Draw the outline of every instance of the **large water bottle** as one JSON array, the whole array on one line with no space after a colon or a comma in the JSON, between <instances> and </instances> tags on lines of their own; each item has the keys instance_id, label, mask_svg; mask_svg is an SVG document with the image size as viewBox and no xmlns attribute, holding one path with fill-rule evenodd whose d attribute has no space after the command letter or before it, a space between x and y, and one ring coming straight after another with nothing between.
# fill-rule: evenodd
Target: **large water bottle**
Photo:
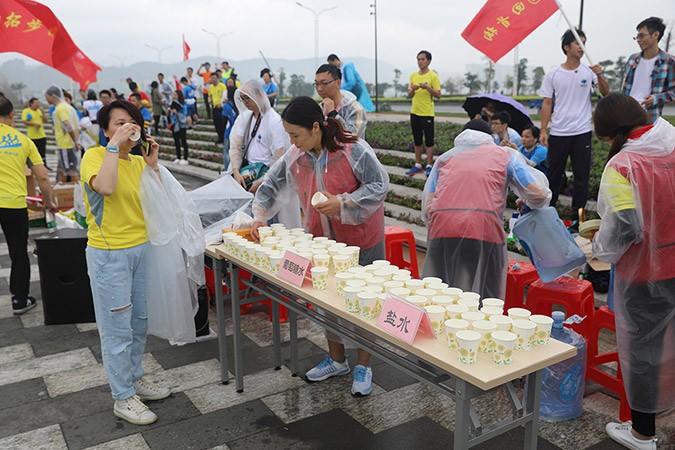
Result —
<instances>
[{"instance_id":1,"label":"large water bottle","mask_svg":"<svg viewBox=\"0 0 675 450\"><path fill-rule=\"evenodd\" d=\"M573 346L577 348L577 354L572 358L546 368L543 372L543 380L541 390L540 415L541 420L554 422L573 419L580 416L582 412L583 396L585 388L585 379L587 347L585 338L571 329L563 326L565 315L560 311L556 311L551 315L554 321L550 337Z\"/></svg>"}]
</instances>

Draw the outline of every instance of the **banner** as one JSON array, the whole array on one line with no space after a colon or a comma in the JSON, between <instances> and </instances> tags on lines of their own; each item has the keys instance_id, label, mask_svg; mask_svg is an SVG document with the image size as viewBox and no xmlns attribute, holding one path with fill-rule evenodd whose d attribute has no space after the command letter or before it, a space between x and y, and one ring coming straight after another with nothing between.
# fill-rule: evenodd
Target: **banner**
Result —
<instances>
[{"instance_id":1,"label":"banner","mask_svg":"<svg viewBox=\"0 0 675 450\"><path fill-rule=\"evenodd\" d=\"M32 58L53 68L66 75L81 85L80 90L86 90L87 86L97 80L97 71L102 70L84 54L75 44L63 25L48 7L34 1L26 0L1 0L0 5L0 52L17 52Z\"/></svg>"},{"instance_id":2,"label":"banner","mask_svg":"<svg viewBox=\"0 0 675 450\"><path fill-rule=\"evenodd\" d=\"M461 34L466 41L493 61L496 62L515 47L559 9L555 0L488 0L476 16Z\"/></svg>"},{"instance_id":3,"label":"banner","mask_svg":"<svg viewBox=\"0 0 675 450\"><path fill-rule=\"evenodd\" d=\"M190 51L191 50L189 46L185 40L184 34L183 33L182 42L183 56L183 60L184 62L188 60Z\"/></svg>"}]
</instances>

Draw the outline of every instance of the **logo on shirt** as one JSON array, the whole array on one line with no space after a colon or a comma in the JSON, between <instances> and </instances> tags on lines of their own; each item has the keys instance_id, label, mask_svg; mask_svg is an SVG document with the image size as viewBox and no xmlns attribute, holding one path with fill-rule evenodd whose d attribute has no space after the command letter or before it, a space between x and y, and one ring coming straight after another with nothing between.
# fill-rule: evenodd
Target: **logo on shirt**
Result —
<instances>
[{"instance_id":1,"label":"logo on shirt","mask_svg":"<svg viewBox=\"0 0 675 450\"><path fill-rule=\"evenodd\" d=\"M588 80L584 78L582 78L580 83L582 88L583 87L587 86L588 82Z\"/></svg>"},{"instance_id":2,"label":"logo on shirt","mask_svg":"<svg viewBox=\"0 0 675 450\"><path fill-rule=\"evenodd\" d=\"M7 135L3 135L0 139L0 149L11 148L16 148L21 147L21 144L18 137L19 136L6 134Z\"/></svg>"}]
</instances>

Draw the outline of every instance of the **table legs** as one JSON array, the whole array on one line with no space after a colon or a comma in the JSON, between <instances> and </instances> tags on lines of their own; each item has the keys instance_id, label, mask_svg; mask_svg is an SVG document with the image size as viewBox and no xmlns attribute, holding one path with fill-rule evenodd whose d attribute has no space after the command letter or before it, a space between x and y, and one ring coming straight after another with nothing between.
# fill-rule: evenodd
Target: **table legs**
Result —
<instances>
[{"instance_id":1,"label":"table legs","mask_svg":"<svg viewBox=\"0 0 675 450\"><path fill-rule=\"evenodd\" d=\"M524 448L526 450L536 450L538 439L538 426L541 388L542 382L543 370L540 370L527 375L527 389L526 412L532 414L532 419L525 424Z\"/></svg>"},{"instance_id":2,"label":"table legs","mask_svg":"<svg viewBox=\"0 0 675 450\"><path fill-rule=\"evenodd\" d=\"M457 378L455 386L455 406L456 410L455 415L454 449L465 449L469 448L471 412L471 390L472 386L464 380Z\"/></svg>"},{"instance_id":3,"label":"table legs","mask_svg":"<svg viewBox=\"0 0 675 450\"><path fill-rule=\"evenodd\" d=\"M298 359L297 336L297 316L296 312L289 308L288 311L289 331L290 347L290 365L291 375L295 377L298 375Z\"/></svg>"},{"instance_id":4,"label":"table legs","mask_svg":"<svg viewBox=\"0 0 675 450\"><path fill-rule=\"evenodd\" d=\"M230 286L232 309L233 331L234 358L236 391L241 394L244 390L243 383L243 372L242 341L241 325L239 279L239 267L229 261L230 276L231 282Z\"/></svg>"},{"instance_id":5,"label":"table legs","mask_svg":"<svg viewBox=\"0 0 675 450\"><path fill-rule=\"evenodd\" d=\"M271 299L272 319L273 332L274 350L274 366L275 370L280 370L282 365L281 348L280 324L279 315L279 304L275 301Z\"/></svg>"},{"instance_id":6,"label":"table legs","mask_svg":"<svg viewBox=\"0 0 675 450\"><path fill-rule=\"evenodd\" d=\"M223 261L220 259L212 258L213 266L213 271L215 291L215 298L218 326L219 353L221 369L221 380L222 384L228 384L229 380L227 352L226 333L224 309L224 300L222 290L222 285Z\"/></svg>"}]
</instances>

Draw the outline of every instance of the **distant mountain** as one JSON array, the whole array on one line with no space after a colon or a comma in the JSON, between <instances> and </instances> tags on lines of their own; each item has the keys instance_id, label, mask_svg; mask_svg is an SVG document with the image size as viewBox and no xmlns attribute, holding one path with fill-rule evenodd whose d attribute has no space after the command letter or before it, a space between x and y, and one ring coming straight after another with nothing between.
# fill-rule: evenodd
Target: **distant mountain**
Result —
<instances>
[{"instance_id":1,"label":"distant mountain","mask_svg":"<svg viewBox=\"0 0 675 450\"><path fill-rule=\"evenodd\" d=\"M120 92L128 92L125 79L130 76L145 90L149 90L149 84L156 79L156 74L162 71L169 82L173 75L182 76L187 67L193 67L196 71L200 64L207 61L213 65L217 58L210 56L191 59L184 63L165 64L161 65L156 62L140 62L124 67L104 67L98 74L98 81L91 86L98 91L105 88L115 87ZM0 72L6 79L8 84L22 82L28 86L23 93L24 99L33 96L43 99L43 92L49 85L54 84L67 89L79 89L78 85L52 68L42 65L26 64L24 59L15 59L3 63ZM304 75L306 81L312 82L316 68L313 57L296 60L268 58L272 71L278 74L282 67L288 81L291 74ZM259 72L266 66L262 58L257 58L239 61L229 60L230 65L234 66L241 81L259 77ZM374 59L360 57L354 58L344 57L343 62L354 62L358 71L366 82L374 83L375 79ZM391 83L394 75L394 66L380 59L378 76L381 83ZM403 75L401 81L405 82L407 75ZM323 64L325 60L321 59L318 64Z\"/></svg>"}]
</instances>

